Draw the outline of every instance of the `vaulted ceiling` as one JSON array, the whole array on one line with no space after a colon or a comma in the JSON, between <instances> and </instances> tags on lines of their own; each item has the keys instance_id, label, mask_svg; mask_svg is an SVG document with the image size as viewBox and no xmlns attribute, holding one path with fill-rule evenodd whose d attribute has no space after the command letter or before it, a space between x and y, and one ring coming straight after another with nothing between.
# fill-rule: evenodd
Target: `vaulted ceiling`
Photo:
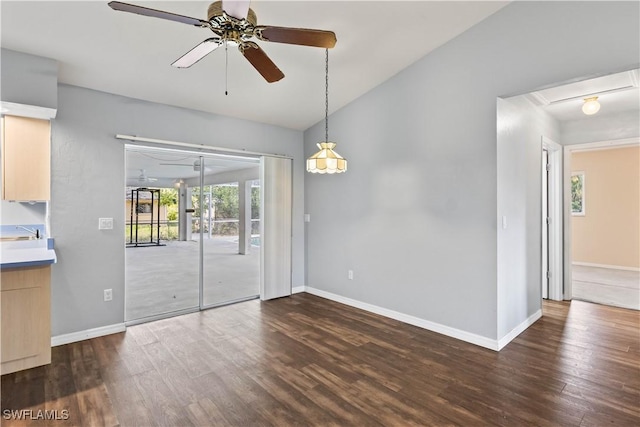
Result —
<instances>
[{"instance_id":1,"label":"vaulted ceiling","mask_svg":"<svg viewBox=\"0 0 640 427\"><path fill-rule=\"evenodd\" d=\"M228 74L225 67L225 52L220 48L187 70L170 67L172 62L212 34L208 29L112 10L105 1L4 1L0 2L2 47L59 60L59 82L141 99L303 130L324 119L324 49L265 42L257 42L285 74L284 80L268 84L234 48L228 51ZM337 34L337 46L330 51L330 111L335 111L397 73L430 52L505 6L509 2L455 1L254 1L250 4L258 19L258 24L331 30ZM130 1L134 4L206 20L208 1ZM225 79L229 94L225 96Z\"/></svg>"}]
</instances>

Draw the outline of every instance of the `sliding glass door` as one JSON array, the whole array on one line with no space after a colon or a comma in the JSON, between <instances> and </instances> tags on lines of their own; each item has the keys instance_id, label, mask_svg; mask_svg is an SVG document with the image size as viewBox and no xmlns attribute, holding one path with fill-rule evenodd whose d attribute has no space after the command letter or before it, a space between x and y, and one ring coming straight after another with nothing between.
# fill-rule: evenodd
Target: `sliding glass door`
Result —
<instances>
[{"instance_id":1,"label":"sliding glass door","mask_svg":"<svg viewBox=\"0 0 640 427\"><path fill-rule=\"evenodd\" d=\"M175 149L127 146L126 207L125 319L128 325L259 297L266 299L277 298L291 294L291 245L292 165L291 159L264 156L251 158L231 155L211 154Z\"/></svg>"}]
</instances>

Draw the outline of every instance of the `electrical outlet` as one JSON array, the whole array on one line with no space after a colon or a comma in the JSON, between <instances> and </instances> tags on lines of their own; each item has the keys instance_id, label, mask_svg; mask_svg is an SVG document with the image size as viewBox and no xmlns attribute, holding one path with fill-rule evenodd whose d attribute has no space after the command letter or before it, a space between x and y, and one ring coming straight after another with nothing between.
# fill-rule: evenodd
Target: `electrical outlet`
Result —
<instances>
[{"instance_id":1,"label":"electrical outlet","mask_svg":"<svg viewBox=\"0 0 640 427\"><path fill-rule=\"evenodd\" d=\"M113 289L105 289L104 292L104 301L111 301L113 297L112 290Z\"/></svg>"},{"instance_id":2,"label":"electrical outlet","mask_svg":"<svg viewBox=\"0 0 640 427\"><path fill-rule=\"evenodd\" d=\"M109 230L113 229L113 218L99 218L99 229L102 230Z\"/></svg>"},{"instance_id":3,"label":"electrical outlet","mask_svg":"<svg viewBox=\"0 0 640 427\"><path fill-rule=\"evenodd\" d=\"M353 270L348 270L348 278L349 280L353 280L354 279L354 275Z\"/></svg>"}]
</instances>

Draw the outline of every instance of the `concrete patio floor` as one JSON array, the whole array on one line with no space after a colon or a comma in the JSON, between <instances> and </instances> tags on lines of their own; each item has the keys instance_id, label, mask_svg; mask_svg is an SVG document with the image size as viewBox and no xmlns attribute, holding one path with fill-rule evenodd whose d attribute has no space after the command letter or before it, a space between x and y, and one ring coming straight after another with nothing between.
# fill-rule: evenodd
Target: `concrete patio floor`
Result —
<instances>
[{"instance_id":1,"label":"concrete patio floor","mask_svg":"<svg viewBox=\"0 0 640 427\"><path fill-rule=\"evenodd\" d=\"M125 321L132 321L190 308L198 307L198 280L199 270L198 266L199 240L190 241L161 241L167 246L157 246L126 248ZM204 305L216 304L259 295L260 247L251 246L251 253L246 255L238 254L238 236L217 236L204 241Z\"/></svg>"}]
</instances>

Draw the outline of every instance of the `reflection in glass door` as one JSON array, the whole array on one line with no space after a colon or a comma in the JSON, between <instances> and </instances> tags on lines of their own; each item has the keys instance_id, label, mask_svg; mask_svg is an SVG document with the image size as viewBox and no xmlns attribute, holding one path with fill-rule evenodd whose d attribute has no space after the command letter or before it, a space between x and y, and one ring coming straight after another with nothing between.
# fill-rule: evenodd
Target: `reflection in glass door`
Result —
<instances>
[{"instance_id":1,"label":"reflection in glass door","mask_svg":"<svg viewBox=\"0 0 640 427\"><path fill-rule=\"evenodd\" d=\"M142 147L129 147L126 153L127 171L126 182L127 186L125 209L126 226L125 277L125 321L130 324L197 310L199 306L199 249L197 241L193 240L191 207L193 192L187 182L199 178L199 171L195 171L194 165L199 159L197 155L171 150L161 150Z\"/></svg>"},{"instance_id":2,"label":"reflection in glass door","mask_svg":"<svg viewBox=\"0 0 640 427\"><path fill-rule=\"evenodd\" d=\"M201 240L202 260L202 277L201 282L202 294L201 309L259 297L260 263L260 220L259 216L260 208L259 164L255 161L244 168L217 175L206 173L208 163L215 163L215 159L202 158L205 169L195 211L198 236Z\"/></svg>"}]
</instances>

